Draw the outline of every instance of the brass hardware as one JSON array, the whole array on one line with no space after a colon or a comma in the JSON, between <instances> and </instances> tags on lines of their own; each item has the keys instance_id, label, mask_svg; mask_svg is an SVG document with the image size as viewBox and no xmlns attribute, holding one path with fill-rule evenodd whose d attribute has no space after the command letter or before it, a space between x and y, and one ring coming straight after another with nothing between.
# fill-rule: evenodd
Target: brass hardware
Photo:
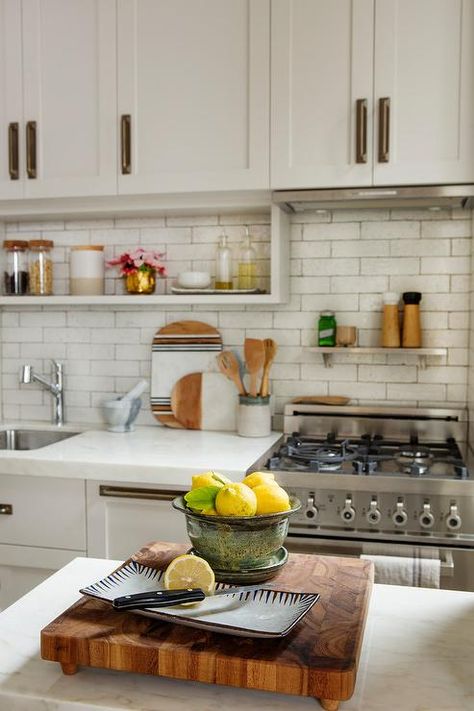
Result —
<instances>
[{"instance_id":1,"label":"brass hardware","mask_svg":"<svg viewBox=\"0 0 474 711\"><path fill-rule=\"evenodd\" d=\"M356 163L361 164L367 163L367 99L358 99L356 102Z\"/></svg>"},{"instance_id":2,"label":"brass hardware","mask_svg":"<svg viewBox=\"0 0 474 711\"><path fill-rule=\"evenodd\" d=\"M37 179L37 149L36 132L37 126L36 121L28 121L26 125L26 165L27 175L29 179Z\"/></svg>"},{"instance_id":3,"label":"brass hardware","mask_svg":"<svg viewBox=\"0 0 474 711\"><path fill-rule=\"evenodd\" d=\"M131 174L131 117L128 113L121 116L121 170L122 174Z\"/></svg>"},{"instance_id":4,"label":"brass hardware","mask_svg":"<svg viewBox=\"0 0 474 711\"><path fill-rule=\"evenodd\" d=\"M183 494L183 491L166 491L141 488L100 485L99 490L100 496L123 498L168 501L172 501L175 497Z\"/></svg>"},{"instance_id":5,"label":"brass hardware","mask_svg":"<svg viewBox=\"0 0 474 711\"><path fill-rule=\"evenodd\" d=\"M390 97L379 98L379 126L378 149L378 162L385 163L389 162L390 136Z\"/></svg>"},{"instance_id":6,"label":"brass hardware","mask_svg":"<svg viewBox=\"0 0 474 711\"><path fill-rule=\"evenodd\" d=\"M9 174L11 180L19 180L19 124L16 122L11 122L8 127L8 137L9 159Z\"/></svg>"},{"instance_id":7,"label":"brass hardware","mask_svg":"<svg viewBox=\"0 0 474 711\"><path fill-rule=\"evenodd\" d=\"M13 508L11 504L1 504L0 502L0 515L12 515L13 513Z\"/></svg>"}]
</instances>

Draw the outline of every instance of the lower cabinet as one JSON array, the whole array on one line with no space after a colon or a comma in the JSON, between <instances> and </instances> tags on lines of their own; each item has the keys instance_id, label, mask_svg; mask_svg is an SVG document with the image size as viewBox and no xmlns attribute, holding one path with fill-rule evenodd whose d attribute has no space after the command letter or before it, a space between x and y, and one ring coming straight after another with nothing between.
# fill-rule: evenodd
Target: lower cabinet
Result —
<instances>
[{"instance_id":1,"label":"lower cabinet","mask_svg":"<svg viewBox=\"0 0 474 711\"><path fill-rule=\"evenodd\" d=\"M86 555L85 481L50 477L36 477L16 475L0 475L0 610L5 608L75 557Z\"/></svg>"},{"instance_id":2,"label":"lower cabinet","mask_svg":"<svg viewBox=\"0 0 474 711\"><path fill-rule=\"evenodd\" d=\"M172 508L171 501L183 491L149 485L87 481L86 485L87 501L88 556L93 557L101 557L125 560L147 543L158 540L176 542L190 542L186 532L184 516Z\"/></svg>"},{"instance_id":3,"label":"lower cabinet","mask_svg":"<svg viewBox=\"0 0 474 711\"><path fill-rule=\"evenodd\" d=\"M77 551L6 545L0 544L0 611L6 608L62 567L78 556L85 556L85 551L81 550Z\"/></svg>"}]
</instances>

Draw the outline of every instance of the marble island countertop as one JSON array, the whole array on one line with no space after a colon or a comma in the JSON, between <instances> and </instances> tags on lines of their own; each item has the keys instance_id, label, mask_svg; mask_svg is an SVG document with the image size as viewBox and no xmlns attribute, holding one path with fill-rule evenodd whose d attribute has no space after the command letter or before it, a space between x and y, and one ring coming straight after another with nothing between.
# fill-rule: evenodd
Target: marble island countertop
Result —
<instances>
[{"instance_id":1,"label":"marble island countertop","mask_svg":"<svg viewBox=\"0 0 474 711\"><path fill-rule=\"evenodd\" d=\"M320 708L314 699L251 691L128 673L86 668L71 678L63 675L58 664L41 660L39 652L40 630L79 597L77 590L109 573L118 566L118 561L78 558L0 614L0 708L12 711L78 711L131 709L135 711L216 711L222 707L245 711L281 711L314 710ZM355 693L349 701L341 703L340 711L472 711L474 704L473 646L474 630L474 593L375 585L368 617Z\"/></svg>"},{"instance_id":2,"label":"marble island countertop","mask_svg":"<svg viewBox=\"0 0 474 711\"><path fill-rule=\"evenodd\" d=\"M10 474L103 480L151 483L174 486L188 486L192 474L211 469L221 472L236 480L282 436L276 431L266 438L244 438L232 433L174 429L157 426L140 426L133 432L120 434L97 429L86 430L77 435L39 449L24 451L0 450L0 474ZM0 430L16 427L20 429L58 429L44 424L2 423ZM80 431L84 427L76 427L72 424L62 428L63 431Z\"/></svg>"}]
</instances>

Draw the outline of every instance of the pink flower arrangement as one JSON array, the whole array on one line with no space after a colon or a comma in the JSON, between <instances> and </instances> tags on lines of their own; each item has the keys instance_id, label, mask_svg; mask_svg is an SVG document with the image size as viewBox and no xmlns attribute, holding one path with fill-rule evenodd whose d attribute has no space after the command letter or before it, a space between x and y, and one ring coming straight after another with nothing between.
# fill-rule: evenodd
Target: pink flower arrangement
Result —
<instances>
[{"instance_id":1,"label":"pink flower arrangement","mask_svg":"<svg viewBox=\"0 0 474 711\"><path fill-rule=\"evenodd\" d=\"M106 262L107 267L119 266L121 276L126 276L140 271L144 272L149 271L154 271L160 276L166 276L166 269L160 260L164 258L165 254L155 251L148 251L141 247L139 247L132 251L125 252L118 257L111 259Z\"/></svg>"}]
</instances>

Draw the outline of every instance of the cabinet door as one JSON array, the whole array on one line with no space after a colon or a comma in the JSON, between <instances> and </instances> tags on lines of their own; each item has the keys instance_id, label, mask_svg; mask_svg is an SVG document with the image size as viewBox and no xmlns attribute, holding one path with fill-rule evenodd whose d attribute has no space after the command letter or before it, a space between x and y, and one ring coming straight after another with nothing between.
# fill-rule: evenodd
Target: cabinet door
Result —
<instances>
[{"instance_id":1,"label":"cabinet door","mask_svg":"<svg viewBox=\"0 0 474 711\"><path fill-rule=\"evenodd\" d=\"M16 0L0 0L0 199L21 197L24 185L20 179L20 134L23 124L21 32L21 4Z\"/></svg>"},{"instance_id":2,"label":"cabinet door","mask_svg":"<svg viewBox=\"0 0 474 711\"><path fill-rule=\"evenodd\" d=\"M374 7L373 0L272 0L272 79L271 180L272 188L301 188L370 185L372 180L372 122L373 30ZM366 102L357 104L358 99Z\"/></svg>"},{"instance_id":3,"label":"cabinet door","mask_svg":"<svg viewBox=\"0 0 474 711\"><path fill-rule=\"evenodd\" d=\"M78 556L84 556L84 551L68 551L49 548L30 547L0 544L0 611L6 608L62 567Z\"/></svg>"},{"instance_id":4,"label":"cabinet door","mask_svg":"<svg viewBox=\"0 0 474 711\"><path fill-rule=\"evenodd\" d=\"M118 193L174 192L269 188L269 0L118 0L118 82L122 161Z\"/></svg>"},{"instance_id":5,"label":"cabinet door","mask_svg":"<svg viewBox=\"0 0 474 711\"><path fill-rule=\"evenodd\" d=\"M376 0L375 57L375 86L376 114L381 99L388 99L377 123L374 178L377 185L470 182L474 181L474 3L470 0Z\"/></svg>"},{"instance_id":6,"label":"cabinet door","mask_svg":"<svg viewBox=\"0 0 474 711\"><path fill-rule=\"evenodd\" d=\"M25 193L27 197L51 197L116 194L116 8L113 0L23 0L24 117L29 144L26 148L29 175L26 180Z\"/></svg>"},{"instance_id":7,"label":"cabinet door","mask_svg":"<svg viewBox=\"0 0 474 711\"><path fill-rule=\"evenodd\" d=\"M152 487L144 487L133 484L122 484L87 482L87 500L88 556L118 559L126 559L147 543L157 540L175 542L189 542L186 529L184 516L172 508L171 502L178 493Z\"/></svg>"}]
</instances>

